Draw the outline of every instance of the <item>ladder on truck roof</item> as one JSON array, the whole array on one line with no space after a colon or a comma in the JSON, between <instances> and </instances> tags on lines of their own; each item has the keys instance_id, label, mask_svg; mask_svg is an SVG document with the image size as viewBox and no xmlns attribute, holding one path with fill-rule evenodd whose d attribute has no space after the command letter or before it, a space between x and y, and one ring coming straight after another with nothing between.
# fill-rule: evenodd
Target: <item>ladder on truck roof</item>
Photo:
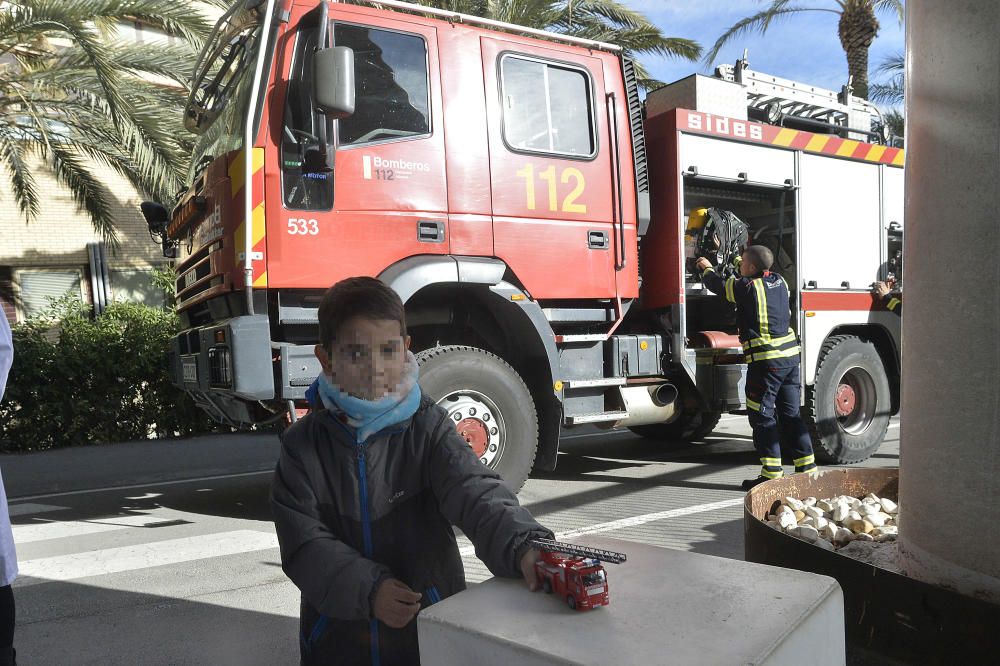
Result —
<instances>
[{"instance_id":1,"label":"ladder on truck roof","mask_svg":"<svg viewBox=\"0 0 1000 666\"><path fill-rule=\"evenodd\" d=\"M744 57L738 60L735 65L723 64L716 68L715 76L722 80L742 85L745 91L748 109L754 109L766 116L769 123L776 124L784 117L840 128L855 133L879 137L871 128L873 117L878 117L881 123L881 114L875 106L866 100L853 95L853 89L850 82L837 92L763 73L751 69L745 52Z\"/></svg>"},{"instance_id":2,"label":"ladder on truck roof","mask_svg":"<svg viewBox=\"0 0 1000 666\"><path fill-rule=\"evenodd\" d=\"M588 558L616 564L625 562L627 558L626 554L612 551L577 545L575 544L547 539L535 539L530 543L541 550L552 552L556 552Z\"/></svg>"}]
</instances>

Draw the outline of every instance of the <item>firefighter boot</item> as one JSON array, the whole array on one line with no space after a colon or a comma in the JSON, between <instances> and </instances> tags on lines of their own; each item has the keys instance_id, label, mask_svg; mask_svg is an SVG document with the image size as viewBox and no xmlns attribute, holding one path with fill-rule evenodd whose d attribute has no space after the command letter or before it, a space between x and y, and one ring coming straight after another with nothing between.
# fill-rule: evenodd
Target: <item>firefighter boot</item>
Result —
<instances>
[{"instance_id":1,"label":"firefighter boot","mask_svg":"<svg viewBox=\"0 0 1000 666\"><path fill-rule=\"evenodd\" d=\"M766 477L762 476L759 476L755 479L750 479L742 481L742 490L747 491L764 482L770 480Z\"/></svg>"}]
</instances>

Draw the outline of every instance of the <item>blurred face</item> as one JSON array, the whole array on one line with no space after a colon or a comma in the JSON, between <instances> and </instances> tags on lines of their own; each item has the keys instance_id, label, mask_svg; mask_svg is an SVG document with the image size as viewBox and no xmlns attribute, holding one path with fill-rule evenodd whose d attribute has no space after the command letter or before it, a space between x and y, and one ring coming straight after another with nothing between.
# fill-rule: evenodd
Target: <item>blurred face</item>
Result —
<instances>
[{"instance_id":1,"label":"blurred face","mask_svg":"<svg viewBox=\"0 0 1000 666\"><path fill-rule=\"evenodd\" d=\"M758 273L758 269L751 259L744 253L739 268L740 274L744 277L750 277Z\"/></svg>"},{"instance_id":2,"label":"blurred face","mask_svg":"<svg viewBox=\"0 0 1000 666\"><path fill-rule=\"evenodd\" d=\"M394 320L372 320L356 316L344 322L338 330L337 336L326 350L322 345L316 345L315 354L322 365L324 373L331 377L333 385L343 392L361 399L371 401L379 400L391 392L395 392L403 379L406 362L406 353L410 345L410 337L401 335L399 322Z\"/></svg>"}]
</instances>

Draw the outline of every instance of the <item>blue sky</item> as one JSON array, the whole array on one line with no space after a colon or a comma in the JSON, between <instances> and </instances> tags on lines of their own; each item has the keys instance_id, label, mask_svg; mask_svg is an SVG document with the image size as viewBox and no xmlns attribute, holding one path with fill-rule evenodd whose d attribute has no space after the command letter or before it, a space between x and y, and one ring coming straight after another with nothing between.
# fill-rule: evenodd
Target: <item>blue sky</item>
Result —
<instances>
[{"instance_id":1,"label":"blue sky","mask_svg":"<svg viewBox=\"0 0 1000 666\"><path fill-rule=\"evenodd\" d=\"M837 33L837 16L827 12L806 12L774 21L764 38L757 32L739 38L723 49L716 63L734 63L748 48L751 69L838 91L847 79L847 64ZM739 20L758 12L770 3L762 0L621 0L625 5L646 15L668 36L689 38L699 42L707 52L719 36ZM881 30L870 51L870 71L874 71L886 55L903 51L904 31L894 16L884 13L879 16ZM685 60L646 56L642 58L643 63L655 78L668 83L695 72L712 73L703 62L694 63ZM834 0L807 0L796 4L803 6L825 8L836 7Z\"/></svg>"}]
</instances>

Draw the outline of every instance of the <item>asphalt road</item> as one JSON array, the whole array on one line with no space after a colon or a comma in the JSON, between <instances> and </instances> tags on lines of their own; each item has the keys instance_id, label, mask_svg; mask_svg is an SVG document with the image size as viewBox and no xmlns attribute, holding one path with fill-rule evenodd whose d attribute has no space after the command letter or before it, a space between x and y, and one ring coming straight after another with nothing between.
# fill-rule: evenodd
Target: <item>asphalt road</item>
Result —
<instances>
[{"instance_id":1,"label":"asphalt road","mask_svg":"<svg viewBox=\"0 0 1000 666\"><path fill-rule=\"evenodd\" d=\"M178 443L146 443L0 458L9 495L21 573L14 587L19 611L16 643L20 664L241 664L297 664L298 591L283 576L266 500L276 449L274 437L217 437ZM723 557L743 558L743 543L740 481L756 475L758 467L745 417L729 416L705 444L680 446L644 440L628 433L594 433L565 442L556 472L535 475L520 493L521 502L560 536L596 534ZM865 466L897 466L899 423L894 419L885 445ZM463 552L470 584L490 576L463 540Z\"/></svg>"}]
</instances>

